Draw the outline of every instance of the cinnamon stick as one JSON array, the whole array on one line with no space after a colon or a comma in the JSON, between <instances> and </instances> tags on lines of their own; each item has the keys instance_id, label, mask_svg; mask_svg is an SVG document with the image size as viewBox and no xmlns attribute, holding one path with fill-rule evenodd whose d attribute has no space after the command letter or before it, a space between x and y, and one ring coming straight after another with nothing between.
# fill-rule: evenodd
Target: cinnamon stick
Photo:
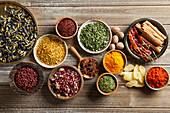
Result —
<instances>
[{"instance_id":1,"label":"cinnamon stick","mask_svg":"<svg viewBox=\"0 0 170 113\"><path fill-rule=\"evenodd\" d=\"M158 53L161 52L161 51L163 47L159 46L155 46L143 37L141 36L140 36L142 40L143 38L143 41L151 47L154 51Z\"/></svg>"}]
</instances>

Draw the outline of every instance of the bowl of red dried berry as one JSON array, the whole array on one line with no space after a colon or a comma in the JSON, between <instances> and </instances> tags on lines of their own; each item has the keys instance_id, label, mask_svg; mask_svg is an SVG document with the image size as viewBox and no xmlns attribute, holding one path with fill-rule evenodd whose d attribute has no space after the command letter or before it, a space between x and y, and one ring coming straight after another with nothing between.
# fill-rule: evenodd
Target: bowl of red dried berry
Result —
<instances>
[{"instance_id":1,"label":"bowl of red dried berry","mask_svg":"<svg viewBox=\"0 0 170 113\"><path fill-rule=\"evenodd\" d=\"M26 95L35 93L42 88L42 87L44 83L44 77L41 67L36 64L32 62L28 61L23 61L25 62L21 62L15 66L14 66L9 75L9 82L10 86L15 93L20 94Z\"/></svg>"},{"instance_id":2,"label":"bowl of red dried berry","mask_svg":"<svg viewBox=\"0 0 170 113\"><path fill-rule=\"evenodd\" d=\"M59 19L56 24L56 32L60 37L64 39L68 39L72 38L77 34L78 30L78 24L77 23L73 18L69 17L63 17Z\"/></svg>"},{"instance_id":3,"label":"bowl of red dried berry","mask_svg":"<svg viewBox=\"0 0 170 113\"><path fill-rule=\"evenodd\" d=\"M81 73L76 67L69 65L61 65L53 69L49 76L48 81L48 87L53 96L57 98L57 99L64 100L68 100L73 98L77 96L80 92L82 90L84 81Z\"/></svg>"}]
</instances>

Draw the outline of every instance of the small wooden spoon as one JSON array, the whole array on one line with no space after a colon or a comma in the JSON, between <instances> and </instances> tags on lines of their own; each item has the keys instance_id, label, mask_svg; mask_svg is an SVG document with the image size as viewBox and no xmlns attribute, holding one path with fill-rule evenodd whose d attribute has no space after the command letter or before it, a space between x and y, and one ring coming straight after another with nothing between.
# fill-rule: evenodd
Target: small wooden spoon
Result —
<instances>
[{"instance_id":1,"label":"small wooden spoon","mask_svg":"<svg viewBox=\"0 0 170 113\"><path fill-rule=\"evenodd\" d=\"M97 69L99 69L99 63L96 59L92 57L88 57L82 58L75 48L72 46L70 46L70 50L79 58L79 61L78 68L81 72L80 68L80 64L82 60L88 59L92 59L96 61L97 65ZM96 76L91 76L86 74L82 74L83 77L89 79L91 79L95 77ZM98 71L98 73L99 73L99 72Z\"/></svg>"}]
</instances>

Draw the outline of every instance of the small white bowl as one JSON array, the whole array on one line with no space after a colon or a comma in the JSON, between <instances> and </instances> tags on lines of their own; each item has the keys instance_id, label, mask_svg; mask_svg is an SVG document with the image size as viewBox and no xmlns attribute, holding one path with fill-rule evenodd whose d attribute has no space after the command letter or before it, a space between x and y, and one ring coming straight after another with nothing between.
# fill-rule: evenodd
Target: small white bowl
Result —
<instances>
[{"instance_id":1,"label":"small white bowl","mask_svg":"<svg viewBox=\"0 0 170 113\"><path fill-rule=\"evenodd\" d=\"M47 34L42 36L37 40L37 41L33 50L33 53L34 57L38 64L46 68L54 68L62 64L65 60L67 56L68 52L68 48L66 42L56 35L51 34ZM66 54L64 59L63 60L63 61L56 65L52 66L46 64L41 62L38 58L36 54L36 49L40 41L41 40L45 37L55 37L61 41L62 42L63 42L66 50Z\"/></svg>"},{"instance_id":2,"label":"small white bowl","mask_svg":"<svg viewBox=\"0 0 170 113\"><path fill-rule=\"evenodd\" d=\"M92 19L90 20L89 20L82 24L78 31L77 38L79 44L83 50L87 52L92 54L96 54L100 53L104 51L108 48L111 43L112 39L112 33L110 28L104 21L96 19ZM99 22L104 24L107 28L109 32L109 35L110 39L106 47L103 49L99 51L92 51L88 49L86 49L83 45L80 40L80 35L82 28L89 24L93 23L97 23L95 22Z\"/></svg>"}]
</instances>

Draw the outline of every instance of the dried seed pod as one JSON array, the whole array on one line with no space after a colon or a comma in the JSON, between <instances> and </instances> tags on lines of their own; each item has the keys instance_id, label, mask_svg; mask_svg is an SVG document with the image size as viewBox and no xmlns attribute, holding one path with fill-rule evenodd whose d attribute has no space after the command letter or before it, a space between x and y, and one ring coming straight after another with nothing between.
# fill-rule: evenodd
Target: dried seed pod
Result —
<instances>
[{"instance_id":1,"label":"dried seed pod","mask_svg":"<svg viewBox=\"0 0 170 113\"><path fill-rule=\"evenodd\" d=\"M124 48L124 44L122 42L118 42L116 45L116 48L119 49L123 49Z\"/></svg>"},{"instance_id":2,"label":"dried seed pod","mask_svg":"<svg viewBox=\"0 0 170 113\"><path fill-rule=\"evenodd\" d=\"M117 34L120 40L121 38L121 41L124 37L124 33L122 32L117 32Z\"/></svg>"},{"instance_id":3,"label":"dried seed pod","mask_svg":"<svg viewBox=\"0 0 170 113\"><path fill-rule=\"evenodd\" d=\"M121 32L120 28L116 26L115 25L112 29L112 32L116 34L117 32Z\"/></svg>"},{"instance_id":4,"label":"dried seed pod","mask_svg":"<svg viewBox=\"0 0 170 113\"><path fill-rule=\"evenodd\" d=\"M111 44L109 47L110 50L115 50L115 44Z\"/></svg>"},{"instance_id":5,"label":"dried seed pod","mask_svg":"<svg viewBox=\"0 0 170 113\"><path fill-rule=\"evenodd\" d=\"M115 35L112 37L112 41L114 44L118 43L119 39L117 35Z\"/></svg>"}]
</instances>

